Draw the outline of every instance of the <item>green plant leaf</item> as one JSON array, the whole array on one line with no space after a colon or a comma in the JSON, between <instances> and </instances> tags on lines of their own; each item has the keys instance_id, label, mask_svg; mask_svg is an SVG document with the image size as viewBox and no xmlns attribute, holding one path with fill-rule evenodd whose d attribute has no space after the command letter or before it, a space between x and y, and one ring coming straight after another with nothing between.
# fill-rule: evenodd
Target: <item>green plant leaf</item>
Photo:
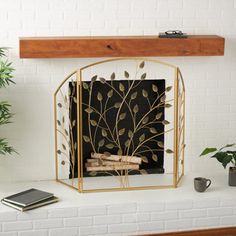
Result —
<instances>
[{"instance_id":1,"label":"green plant leaf","mask_svg":"<svg viewBox=\"0 0 236 236\"><path fill-rule=\"evenodd\" d=\"M208 147L204 149L200 155L201 156L203 156L213 152L217 151L217 148L210 148Z\"/></svg>"},{"instance_id":2,"label":"green plant leaf","mask_svg":"<svg viewBox=\"0 0 236 236\"><path fill-rule=\"evenodd\" d=\"M232 147L236 145L235 143L231 144L228 144L225 146L219 149L222 150L224 150L222 149Z\"/></svg>"},{"instance_id":3,"label":"green plant leaf","mask_svg":"<svg viewBox=\"0 0 236 236\"><path fill-rule=\"evenodd\" d=\"M212 156L212 158L216 158L223 166L225 169L227 165L232 161L233 157L233 155L231 154L226 153L228 152L218 152Z\"/></svg>"}]
</instances>

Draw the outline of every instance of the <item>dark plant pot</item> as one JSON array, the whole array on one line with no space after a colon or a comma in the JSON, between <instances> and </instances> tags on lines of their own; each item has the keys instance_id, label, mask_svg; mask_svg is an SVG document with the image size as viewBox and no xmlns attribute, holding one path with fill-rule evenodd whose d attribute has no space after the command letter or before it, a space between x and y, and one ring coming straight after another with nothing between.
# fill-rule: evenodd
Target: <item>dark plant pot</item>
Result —
<instances>
[{"instance_id":1,"label":"dark plant pot","mask_svg":"<svg viewBox=\"0 0 236 236\"><path fill-rule=\"evenodd\" d=\"M229 170L229 186L236 186L236 167L230 167Z\"/></svg>"}]
</instances>

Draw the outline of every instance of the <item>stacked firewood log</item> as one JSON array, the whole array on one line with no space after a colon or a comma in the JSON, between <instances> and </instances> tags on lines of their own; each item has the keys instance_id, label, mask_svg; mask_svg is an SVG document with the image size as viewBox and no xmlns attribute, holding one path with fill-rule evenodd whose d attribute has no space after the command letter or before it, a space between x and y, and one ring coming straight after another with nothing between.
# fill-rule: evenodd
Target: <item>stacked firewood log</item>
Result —
<instances>
[{"instance_id":1,"label":"stacked firewood log","mask_svg":"<svg viewBox=\"0 0 236 236\"><path fill-rule=\"evenodd\" d=\"M98 172L101 171L105 171L124 170L139 170L142 160L140 157L132 156L123 156L115 155L104 153L105 154L99 153L91 153L91 158L87 160L86 164L85 164L87 172L94 171Z\"/></svg>"}]
</instances>

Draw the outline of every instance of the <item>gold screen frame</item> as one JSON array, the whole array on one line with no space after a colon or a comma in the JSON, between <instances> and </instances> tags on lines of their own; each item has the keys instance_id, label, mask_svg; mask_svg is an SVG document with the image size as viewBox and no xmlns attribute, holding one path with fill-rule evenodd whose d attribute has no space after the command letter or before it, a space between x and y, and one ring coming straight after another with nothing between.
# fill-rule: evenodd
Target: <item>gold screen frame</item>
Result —
<instances>
[{"instance_id":1,"label":"gold screen frame","mask_svg":"<svg viewBox=\"0 0 236 236\"><path fill-rule=\"evenodd\" d=\"M185 88L183 78L179 68L171 64L160 61L155 59L139 58L116 58L101 61L87 65L75 71L65 78L54 93L54 115L55 119L54 123L55 135L55 153L56 175L56 181L78 190L80 192L91 192L114 191L141 190L151 189L170 188L176 188L182 178L184 174L184 150L185 146L184 142L185 124ZM83 149L82 129L83 125L82 110L82 94L83 72L86 70L98 65L107 63L111 62L122 61L128 61L126 60L135 61L142 61L154 63L162 65L168 68L173 70L174 74L174 112L173 116L174 116L173 153L173 179L172 184L168 185L158 186L148 186L130 187L102 188L86 189L84 188L83 165ZM76 88L77 94L76 93L77 101L77 135L78 133L77 144L78 156L76 157L78 160L78 166L74 168L78 168L78 182L79 183L75 184L72 179L72 183L66 182L61 179L59 175L59 171L60 155L58 152L59 141L58 138L58 101L58 97L61 92L62 86L66 84L66 82L70 80L73 75L75 78L77 89Z\"/></svg>"}]
</instances>

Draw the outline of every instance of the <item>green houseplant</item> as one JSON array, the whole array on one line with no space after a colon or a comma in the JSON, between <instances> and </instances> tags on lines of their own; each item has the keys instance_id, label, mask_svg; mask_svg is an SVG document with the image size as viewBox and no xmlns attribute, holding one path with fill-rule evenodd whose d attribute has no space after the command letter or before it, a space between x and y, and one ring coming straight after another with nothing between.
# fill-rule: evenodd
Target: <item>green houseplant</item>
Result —
<instances>
[{"instance_id":1,"label":"green houseplant","mask_svg":"<svg viewBox=\"0 0 236 236\"><path fill-rule=\"evenodd\" d=\"M236 144L227 144L227 145L219 149L215 148L210 148L208 147L204 149L200 156L204 156L210 154L210 153L214 154L210 157L212 158L215 158L222 164L225 169L228 164L229 164L233 165L229 168L229 185L232 186L236 186Z\"/></svg>"},{"instance_id":2,"label":"green houseplant","mask_svg":"<svg viewBox=\"0 0 236 236\"><path fill-rule=\"evenodd\" d=\"M0 89L4 88L13 83L15 82L13 81L12 80L13 76L12 74L14 69L13 69L11 63L4 57L6 57L5 52L7 48L0 48ZM11 106L8 102L4 101L0 101L0 126L5 125L9 123L11 123L11 119L13 115L10 111ZM4 138L0 137L0 156L2 155L11 154L15 152L16 153L15 149L11 146L9 146L7 140Z\"/></svg>"}]
</instances>

